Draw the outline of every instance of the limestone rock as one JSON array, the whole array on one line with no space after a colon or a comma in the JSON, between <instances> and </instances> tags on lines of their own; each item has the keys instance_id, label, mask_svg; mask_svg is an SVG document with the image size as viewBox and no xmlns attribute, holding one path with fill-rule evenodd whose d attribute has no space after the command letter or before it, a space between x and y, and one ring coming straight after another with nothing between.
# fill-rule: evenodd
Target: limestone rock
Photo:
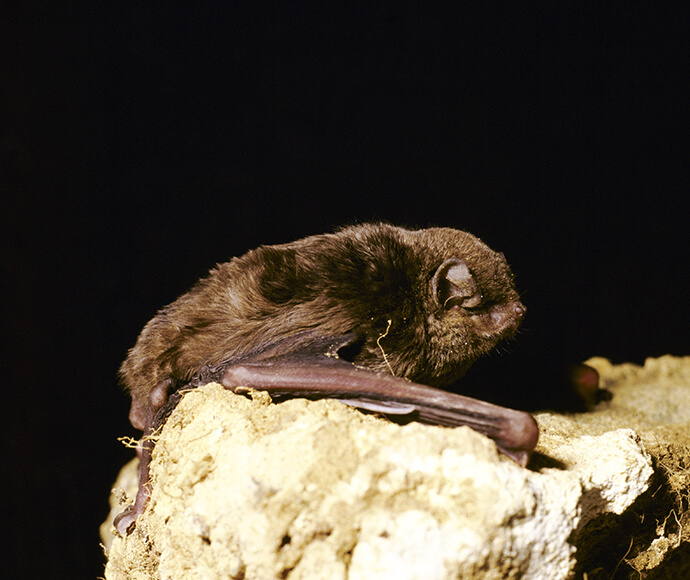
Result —
<instances>
[{"instance_id":1,"label":"limestone rock","mask_svg":"<svg viewBox=\"0 0 690 580\"><path fill-rule=\"evenodd\" d=\"M111 518L122 509L115 493L111 499L113 512L101 531L109 556L105 577L110 580L130 578L363 579L529 578L550 580L588 575L588 579L655 570L675 570L688 555L690 520L688 513L690 400L690 359L665 358L648 361L645 367L614 366L604 359L591 360L615 398L590 414L567 416L544 413L536 416L543 433L530 469L524 469L498 454L492 441L467 428L452 429L415 424L400 426L333 401L292 400L275 406L264 392L237 396L212 383L187 394L161 431L151 466L153 486L151 502L132 534L125 539L112 536ZM124 469L116 486L133 498L132 476L136 461Z\"/></svg>"}]
</instances>

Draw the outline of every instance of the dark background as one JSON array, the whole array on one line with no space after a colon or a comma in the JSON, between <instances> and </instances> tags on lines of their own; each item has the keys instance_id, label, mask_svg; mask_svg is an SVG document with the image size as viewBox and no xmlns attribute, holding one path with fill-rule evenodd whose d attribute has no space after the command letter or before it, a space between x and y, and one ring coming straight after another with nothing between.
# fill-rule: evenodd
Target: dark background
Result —
<instances>
[{"instance_id":1,"label":"dark background","mask_svg":"<svg viewBox=\"0 0 690 580\"><path fill-rule=\"evenodd\" d=\"M445 225L470 230L509 258L529 312L518 339L480 366L516 405L529 409L560 404L552 372L563 361L579 361L595 354L641 364L647 356L690 354L688 294L688 32L690 24L680 3L580 3L568 8L557 2L450 2L443 8L412 2L359 3L155 2L3 2L0 6L0 161L4 391L2 410L4 468L2 569L22 578L93 578L103 573L97 528L107 512L107 496L118 469L132 455L115 438L136 433L127 422L129 400L117 385L116 369L146 321L214 265L260 244L284 242L353 222L378 219L411 226Z\"/></svg>"}]
</instances>

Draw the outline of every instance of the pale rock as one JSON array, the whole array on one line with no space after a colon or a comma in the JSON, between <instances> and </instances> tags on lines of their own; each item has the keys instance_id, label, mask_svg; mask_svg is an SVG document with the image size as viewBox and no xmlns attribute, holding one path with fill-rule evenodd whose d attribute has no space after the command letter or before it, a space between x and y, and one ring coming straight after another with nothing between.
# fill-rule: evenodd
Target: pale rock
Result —
<instances>
[{"instance_id":1,"label":"pale rock","mask_svg":"<svg viewBox=\"0 0 690 580\"><path fill-rule=\"evenodd\" d=\"M614 392L614 399L593 413L569 416L543 413L536 416L542 435L533 461L527 470L498 454L492 441L467 428L448 429L411 423L402 427L377 416L365 415L336 401L291 400L275 406L266 394L235 395L212 383L186 394L161 431L151 465L153 488L151 503L128 538L112 537L111 520L122 508L115 493L111 499L112 514L100 531L108 550L107 579L319 579L384 579L517 578L555 580L588 574L588 579L610 577L615 570L644 572L671 562L673 554L688 547L687 476L688 443L670 437L677 432L686 433L690 422L690 360L663 358L639 368L632 365L613 366L602 358L587 361L599 370L603 383ZM662 385L670 404L640 412L631 401L656 399L648 393ZM125 467L116 486L134 497L136 461ZM643 516L636 531L625 528L634 508ZM602 540L616 546L603 555L599 554Z\"/></svg>"}]
</instances>

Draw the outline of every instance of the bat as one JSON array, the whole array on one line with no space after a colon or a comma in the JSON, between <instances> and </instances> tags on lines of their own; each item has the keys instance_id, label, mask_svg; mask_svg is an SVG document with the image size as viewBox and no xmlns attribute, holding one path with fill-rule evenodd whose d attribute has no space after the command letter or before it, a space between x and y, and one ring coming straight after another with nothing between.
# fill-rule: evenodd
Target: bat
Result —
<instances>
[{"instance_id":1,"label":"bat","mask_svg":"<svg viewBox=\"0 0 690 580\"><path fill-rule=\"evenodd\" d=\"M129 421L146 436L140 441L139 489L134 504L116 517L115 526L121 536L131 532L149 497L149 466L153 442L147 437L158 429L187 390L215 380L231 391L248 387L268 391L276 402L293 397L334 398L356 407L436 425L455 426L466 425L492 438L500 451L524 466L538 441L538 426L529 414L441 390L460 379L476 359L515 334L526 312L515 288L514 278L503 254L495 252L471 233L449 228L410 230L382 223L352 225L332 233L312 236L284 245L263 246L217 266L184 295L159 311L145 326L120 369L121 381L132 397Z\"/></svg>"}]
</instances>

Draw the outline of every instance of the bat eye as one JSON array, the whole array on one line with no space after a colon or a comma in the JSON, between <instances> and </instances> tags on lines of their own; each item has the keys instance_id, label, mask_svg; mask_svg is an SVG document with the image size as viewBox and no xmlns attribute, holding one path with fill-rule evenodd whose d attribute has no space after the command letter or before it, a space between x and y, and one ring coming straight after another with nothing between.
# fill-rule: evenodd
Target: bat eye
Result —
<instances>
[{"instance_id":1,"label":"bat eye","mask_svg":"<svg viewBox=\"0 0 690 580\"><path fill-rule=\"evenodd\" d=\"M456 258L452 258L444 262L435 273L431 284L438 304L446 310L459 307L472 309L482 305L482 296L478 289L471 272L464 261Z\"/></svg>"}]
</instances>

